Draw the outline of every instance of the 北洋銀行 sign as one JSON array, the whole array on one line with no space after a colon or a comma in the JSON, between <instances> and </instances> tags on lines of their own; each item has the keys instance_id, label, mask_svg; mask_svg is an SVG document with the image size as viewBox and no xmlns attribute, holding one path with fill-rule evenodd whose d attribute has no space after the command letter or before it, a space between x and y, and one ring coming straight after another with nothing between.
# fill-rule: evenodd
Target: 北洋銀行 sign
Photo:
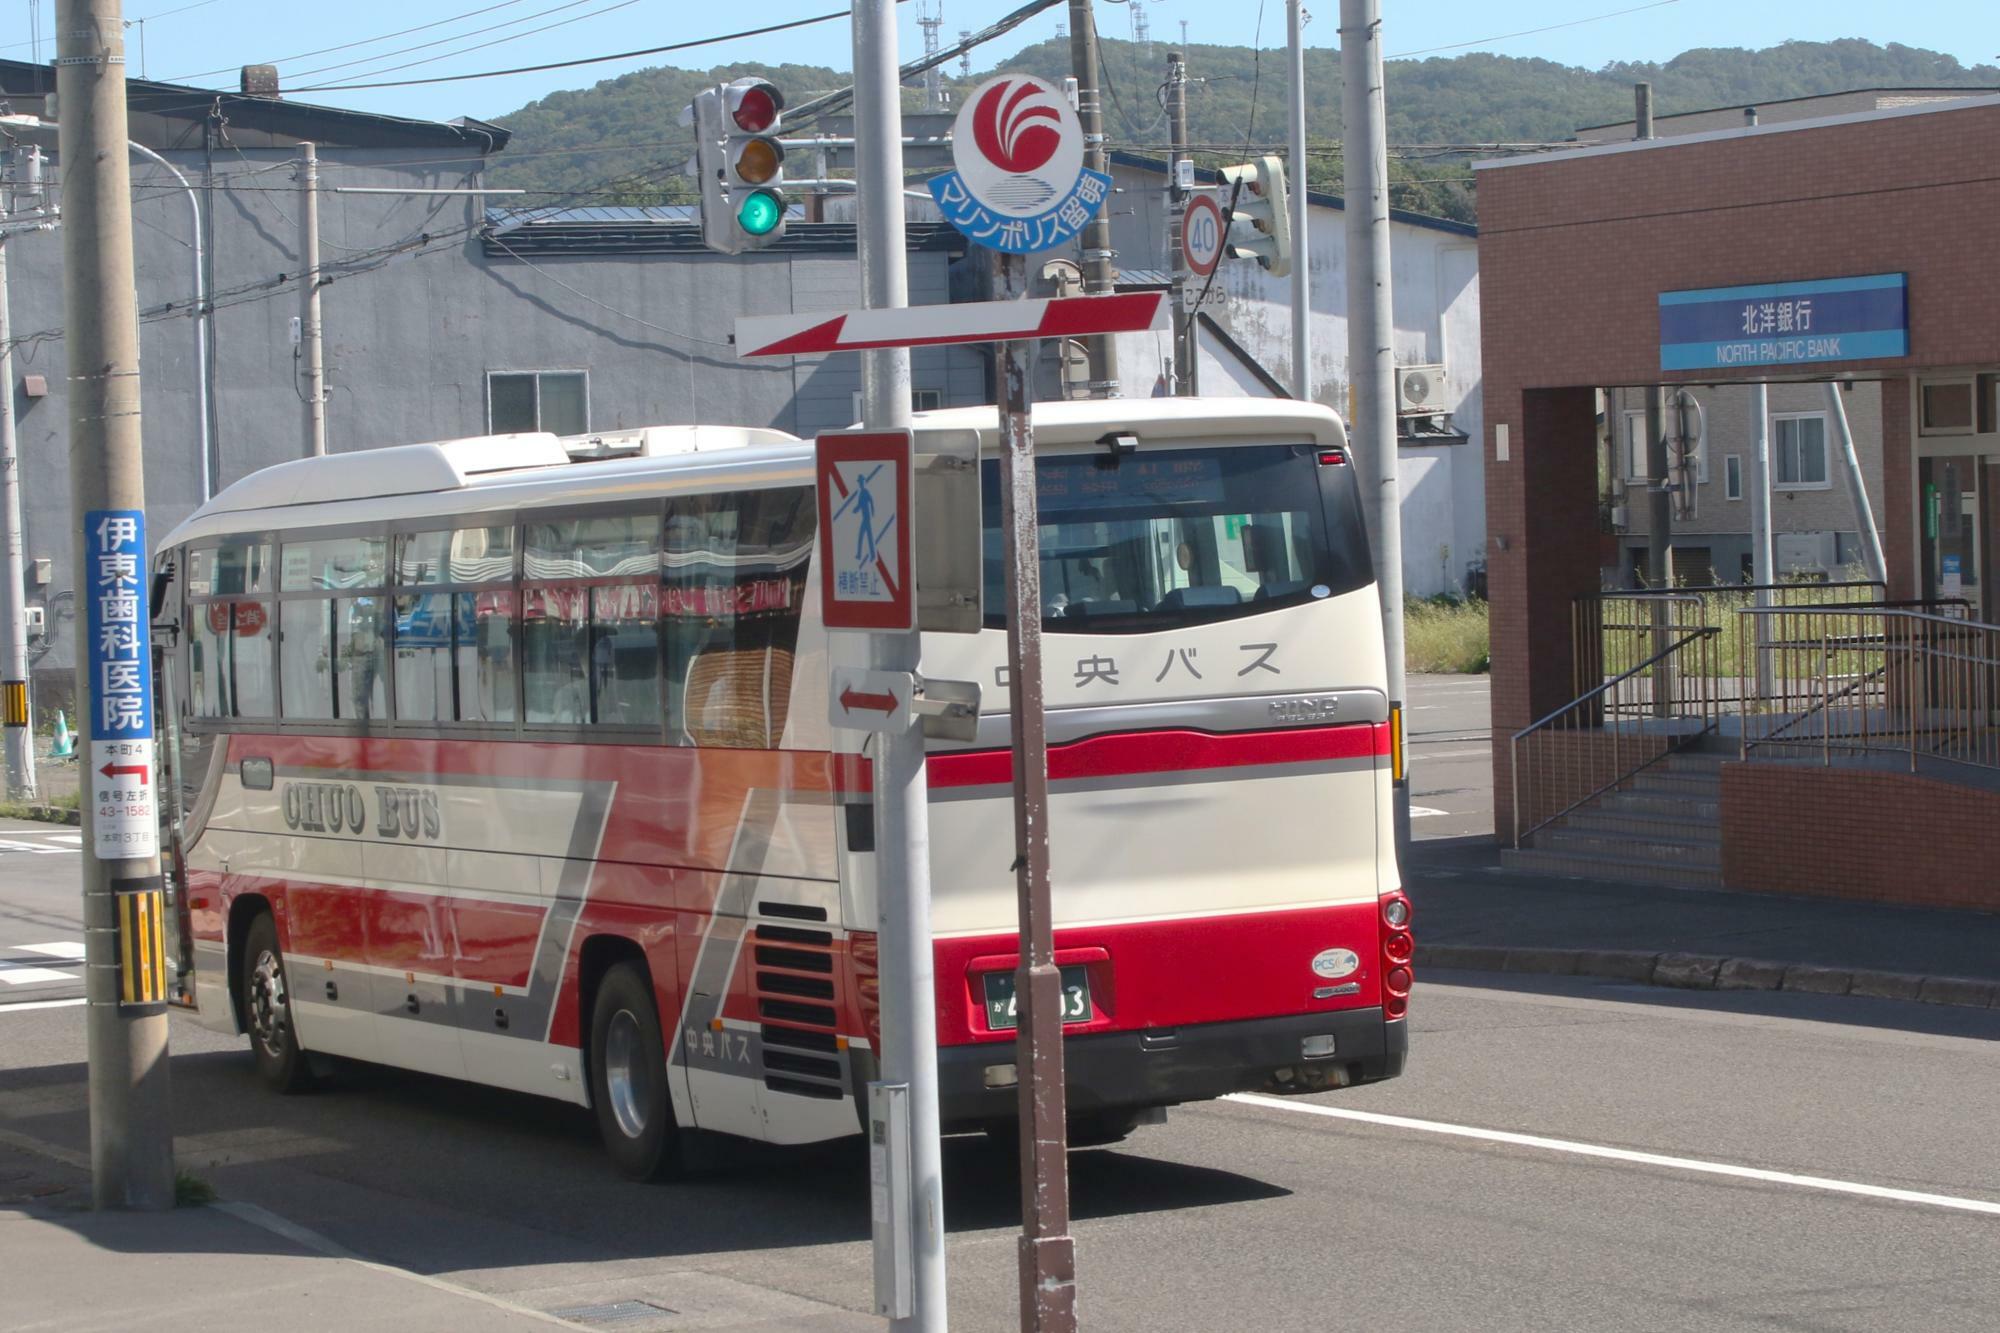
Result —
<instances>
[{"instance_id":1,"label":"\u5317\u6d0b\u9280\u884c sign","mask_svg":"<svg viewBox=\"0 0 2000 1333\"><path fill-rule=\"evenodd\" d=\"M1716 369L1865 360L1909 355L1907 274L1892 273L1839 278L1665 292L1658 296L1660 367L1663 371Z\"/></svg>"}]
</instances>

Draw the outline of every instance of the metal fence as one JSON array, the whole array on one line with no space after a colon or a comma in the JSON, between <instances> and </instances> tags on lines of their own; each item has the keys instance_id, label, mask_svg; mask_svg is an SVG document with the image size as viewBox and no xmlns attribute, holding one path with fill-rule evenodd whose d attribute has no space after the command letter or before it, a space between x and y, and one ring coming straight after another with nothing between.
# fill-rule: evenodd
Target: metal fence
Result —
<instances>
[{"instance_id":1,"label":"metal fence","mask_svg":"<svg viewBox=\"0 0 2000 1333\"><path fill-rule=\"evenodd\" d=\"M1939 612L1889 606L1870 608L1745 608L1739 611L1736 672L1749 694L1759 679L1766 685L1741 708L1739 754L1744 758L1810 758L1820 762L1889 757L1915 771L1928 762L2000 770L2000 627L1969 620L1961 603Z\"/></svg>"}]
</instances>

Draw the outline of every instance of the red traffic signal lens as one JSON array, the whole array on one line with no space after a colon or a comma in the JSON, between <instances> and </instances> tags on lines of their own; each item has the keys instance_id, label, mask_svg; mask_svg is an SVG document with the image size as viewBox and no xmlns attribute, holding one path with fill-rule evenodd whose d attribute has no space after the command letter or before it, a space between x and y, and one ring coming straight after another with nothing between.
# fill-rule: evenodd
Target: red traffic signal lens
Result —
<instances>
[{"instance_id":1,"label":"red traffic signal lens","mask_svg":"<svg viewBox=\"0 0 2000 1333\"><path fill-rule=\"evenodd\" d=\"M731 119L740 129L759 134L776 123L784 104L782 93L772 84L760 81L730 88L729 97Z\"/></svg>"},{"instance_id":2,"label":"red traffic signal lens","mask_svg":"<svg viewBox=\"0 0 2000 1333\"><path fill-rule=\"evenodd\" d=\"M784 155L782 147L774 140L762 137L745 140L737 147L732 169L738 179L753 185L763 185L771 182L780 174Z\"/></svg>"}]
</instances>

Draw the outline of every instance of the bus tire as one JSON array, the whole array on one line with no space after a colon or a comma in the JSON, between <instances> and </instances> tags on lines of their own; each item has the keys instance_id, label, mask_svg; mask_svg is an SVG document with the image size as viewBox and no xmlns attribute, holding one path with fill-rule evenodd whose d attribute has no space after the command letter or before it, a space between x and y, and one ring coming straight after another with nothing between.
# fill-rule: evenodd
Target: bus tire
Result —
<instances>
[{"instance_id":1,"label":"bus tire","mask_svg":"<svg viewBox=\"0 0 2000 1333\"><path fill-rule=\"evenodd\" d=\"M662 1029L648 974L640 964L624 961L610 968L599 983L591 1017L590 1066L592 1100L601 1139L609 1156L624 1176L637 1181L660 1180L679 1173L679 1134L674 1121Z\"/></svg>"},{"instance_id":2,"label":"bus tire","mask_svg":"<svg viewBox=\"0 0 2000 1333\"><path fill-rule=\"evenodd\" d=\"M246 933L241 964L241 1002L258 1074L273 1088L282 1093L302 1092L312 1084L312 1073L308 1057L299 1044L291 1010L288 977L273 918L268 912L258 914Z\"/></svg>"}]
</instances>

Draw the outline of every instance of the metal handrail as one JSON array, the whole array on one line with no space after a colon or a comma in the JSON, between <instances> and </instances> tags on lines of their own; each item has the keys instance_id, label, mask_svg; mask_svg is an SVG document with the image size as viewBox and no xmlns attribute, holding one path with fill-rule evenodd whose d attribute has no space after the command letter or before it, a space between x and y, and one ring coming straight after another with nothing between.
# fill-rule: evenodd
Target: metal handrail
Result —
<instances>
[{"instance_id":1,"label":"metal handrail","mask_svg":"<svg viewBox=\"0 0 2000 1333\"><path fill-rule=\"evenodd\" d=\"M1700 626L1618 675L1581 694L1563 706L1514 733L1510 738L1510 776L1515 849L1520 848L1523 839L1605 792L1623 783L1667 754L1685 746L1674 746L1627 769L1524 830L1521 821L1520 786L1520 747L1522 742L1537 732L1550 727L1571 712L1592 705L1625 682L1636 678L1693 643L1720 637L1721 629L1714 626ZM1715 727L1711 717L1696 736L1702 736ZM1614 756L1613 769L1619 769Z\"/></svg>"}]
</instances>

